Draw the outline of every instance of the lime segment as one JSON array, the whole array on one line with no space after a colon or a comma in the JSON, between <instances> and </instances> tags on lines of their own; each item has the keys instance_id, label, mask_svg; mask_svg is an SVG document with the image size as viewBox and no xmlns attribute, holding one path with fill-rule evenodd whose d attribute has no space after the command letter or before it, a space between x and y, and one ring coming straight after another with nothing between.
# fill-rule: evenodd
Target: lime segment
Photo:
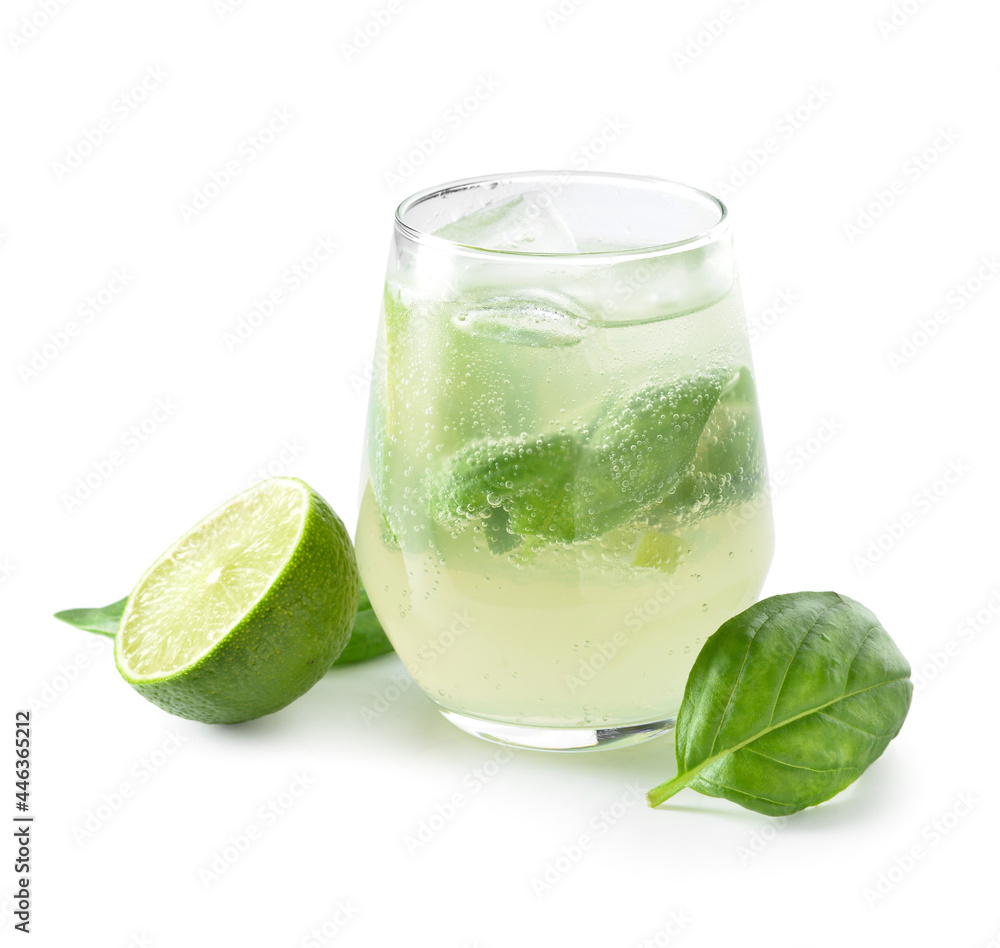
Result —
<instances>
[{"instance_id":1,"label":"lime segment","mask_svg":"<svg viewBox=\"0 0 1000 948\"><path fill-rule=\"evenodd\" d=\"M304 693L323 676L348 642L358 602L359 580L353 547L345 527L326 502L307 485L295 478L273 478L244 491L193 527L147 570L130 596L116 636L116 662L123 677L146 698L173 714L210 723L236 723L276 711Z\"/></svg>"},{"instance_id":2,"label":"lime segment","mask_svg":"<svg viewBox=\"0 0 1000 948\"><path fill-rule=\"evenodd\" d=\"M306 487L291 479L276 479L256 490L239 494L188 532L148 570L132 596L124 614L119 663L134 679L157 678L186 666L208 651L249 611L281 573L295 549L310 506Z\"/></svg>"}]
</instances>

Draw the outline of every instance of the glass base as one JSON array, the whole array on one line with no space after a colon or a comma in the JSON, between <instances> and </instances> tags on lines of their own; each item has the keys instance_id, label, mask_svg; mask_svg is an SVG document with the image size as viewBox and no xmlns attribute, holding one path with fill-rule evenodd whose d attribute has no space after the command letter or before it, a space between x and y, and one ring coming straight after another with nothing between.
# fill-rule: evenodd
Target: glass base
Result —
<instances>
[{"instance_id":1,"label":"glass base","mask_svg":"<svg viewBox=\"0 0 1000 948\"><path fill-rule=\"evenodd\" d=\"M642 724L602 728L570 727L546 727L505 723L484 719L439 708L443 717L465 732L488 741L504 745L533 750L575 752L593 751L630 746L655 738L672 730L675 724L674 719L660 720Z\"/></svg>"}]
</instances>

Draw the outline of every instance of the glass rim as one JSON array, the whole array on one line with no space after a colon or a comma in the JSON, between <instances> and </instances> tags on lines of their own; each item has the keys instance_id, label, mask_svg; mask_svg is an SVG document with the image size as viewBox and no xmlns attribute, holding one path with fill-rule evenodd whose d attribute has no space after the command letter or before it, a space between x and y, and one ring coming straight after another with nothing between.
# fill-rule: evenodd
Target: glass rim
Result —
<instances>
[{"instance_id":1,"label":"glass rim","mask_svg":"<svg viewBox=\"0 0 1000 948\"><path fill-rule=\"evenodd\" d=\"M629 259L658 256L692 250L716 242L731 230L728 206L714 194L681 182L656 177L612 172L580 171L524 171L518 172L482 175L454 180L415 192L401 202L395 210L395 228L416 243L469 255L490 258L535 258L547 260L592 260ZM423 230L408 223L404 217L416 206L435 197L456 191L467 190L493 182L497 184L508 181L535 181L551 195L556 185L560 188L567 184L589 182L606 184L619 181L667 194L707 200L719 210L718 218L708 229L672 242L593 251L553 252L489 249L461 243Z\"/></svg>"}]
</instances>

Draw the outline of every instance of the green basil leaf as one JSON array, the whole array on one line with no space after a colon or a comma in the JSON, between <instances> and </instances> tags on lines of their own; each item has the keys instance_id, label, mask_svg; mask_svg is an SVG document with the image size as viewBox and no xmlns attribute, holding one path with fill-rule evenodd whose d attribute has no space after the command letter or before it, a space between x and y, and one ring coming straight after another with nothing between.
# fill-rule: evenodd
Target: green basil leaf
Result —
<instances>
[{"instance_id":1,"label":"green basil leaf","mask_svg":"<svg viewBox=\"0 0 1000 948\"><path fill-rule=\"evenodd\" d=\"M502 555L516 549L522 541L522 537L512 532L510 528L510 519L507 512L501 506L490 510L484 522L487 543L491 552L495 555Z\"/></svg>"},{"instance_id":2,"label":"green basil leaf","mask_svg":"<svg viewBox=\"0 0 1000 948\"><path fill-rule=\"evenodd\" d=\"M753 378L748 368L743 367L726 385L701 434L691 466L672 490L648 512L648 520L665 532L672 532L704 516L711 516L753 500L760 493L767 476L764 448Z\"/></svg>"},{"instance_id":3,"label":"green basil leaf","mask_svg":"<svg viewBox=\"0 0 1000 948\"><path fill-rule=\"evenodd\" d=\"M677 482L677 487L652 508L648 515L649 521L668 531L677 530L685 524L705 516L711 516L753 500L760 493L766 477L766 465L758 413L754 407L719 403L704 430L691 469Z\"/></svg>"},{"instance_id":4,"label":"green basil leaf","mask_svg":"<svg viewBox=\"0 0 1000 948\"><path fill-rule=\"evenodd\" d=\"M766 815L786 815L828 800L856 780L898 733L907 714L913 690L909 664L873 614L860 603L832 592L804 592L766 598L727 622L706 641L690 673L676 724L675 742L678 776L650 791L646 799L655 807L687 785L706 795L724 798Z\"/></svg>"},{"instance_id":5,"label":"green basil leaf","mask_svg":"<svg viewBox=\"0 0 1000 948\"><path fill-rule=\"evenodd\" d=\"M54 617L75 627L87 631L112 637L116 635L128 598L126 597L105 607L93 608L82 608L66 610L55 613Z\"/></svg>"},{"instance_id":6,"label":"green basil leaf","mask_svg":"<svg viewBox=\"0 0 1000 948\"><path fill-rule=\"evenodd\" d=\"M447 522L490 517L488 536L494 536L495 549L502 549L506 542L501 540L501 529L516 537L525 534L553 540L570 541L576 536L571 487L580 447L571 436L553 434L534 439L510 438L474 442L456 455L431 493L432 516ZM506 514L506 522L500 517L494 520L491 511L501 507Z\"/></svg>"},{"instance_id":7,"label":"green basil leaf","mask_svg":"<svg viewBox=\"0 0 1000 948\"><path fill-rule=\"evenodd\" d=\"M594 538L627 523L664 498L690 469L702 433L724 387L720 376L685 379L669 388L650 386L608 407L585 440L554 433L521 438L484 439L470 444L455 455L429 488L431 514L438 522L457 523L471 519L487 520L487 540L493 553L508 552L524 535L558 543Z\"/></svg>"},{"instance_id":8,"label":"green basil leaf","mask_svg":"<svg viewBox=\"0 0 1000 948\"><path fill-rule=\"evenodd\" d=\"M360 662L390 652L393 648L372 608L367 592L362 583L361 587L358 608L351 635L347 645L335 661L333 667Z\"/></svg>"},{"instance_id":9,"label":"green basil leaf","mask_svg":"<svg viewBox=\"0 0 1000 948\"><path fill-rule=\"evenodd\" d=\"M695 376L684 380L669 388L651 386L629 396L623 403L612 408L599 420L591 433L576 484L575 507L579 514L578 535L590 537L599 536L628 522L645 510L665 498L691 466L704 428L722 392L724 380L718 376Z\"/></svg>"}]
</instances>

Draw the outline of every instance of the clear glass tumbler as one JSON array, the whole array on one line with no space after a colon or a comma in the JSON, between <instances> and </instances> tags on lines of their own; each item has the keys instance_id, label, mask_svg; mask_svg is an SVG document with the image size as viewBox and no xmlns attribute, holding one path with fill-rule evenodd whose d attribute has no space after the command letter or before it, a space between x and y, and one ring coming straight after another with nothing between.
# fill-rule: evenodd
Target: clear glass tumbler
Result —
<instances>
[{"instance_id":1,"label":"clear glass tumbler","mask_svg":"<svg viewBox=\"0 0 1000 948\"><path fill-rule=\"evenodd\" d=\"M398 207L377 342L356 544L363 582L396 651L420 687L456 726L489 740L538 749L578 750L633 743L671 728L691 665L706 637L757 598L773 554L773 530L755 384L726 208L717 198L691 187L644 177L551 172L513 174L459 181L413 195Z\"/></svg>"}]
</instances>

